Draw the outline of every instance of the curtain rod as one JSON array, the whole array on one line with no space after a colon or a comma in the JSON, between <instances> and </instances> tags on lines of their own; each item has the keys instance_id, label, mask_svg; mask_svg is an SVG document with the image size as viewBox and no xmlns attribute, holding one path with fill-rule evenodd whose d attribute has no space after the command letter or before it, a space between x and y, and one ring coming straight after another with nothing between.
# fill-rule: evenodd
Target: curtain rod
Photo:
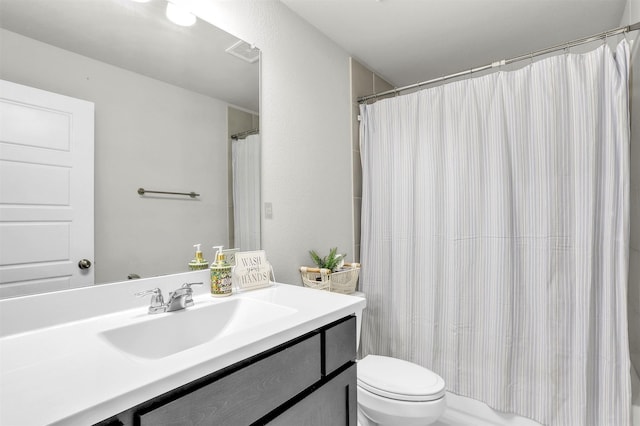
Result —
<instances>
[{"instance_id":1,"label":"curtain rod","mask_svg":"<svg viewBox=\"0 0 640 426\"><path fill-rule=\"evenodd\" d=\"M259 133L259 129L257 128L249 130L237 133L238 134L231 135L231 139L241 139L245 138L250 135Z\"/></svg>"},{"instance_id":2,"label":"curtain rod","mask_svg":"<svg viewBox=\"0 0 640 426\"><path fill-rule=\"evenodd\" d=\"M510 64L516 62L560 50L569 48L590 42L595 41L619 34L640 30L640 21L634 24L613 29L605 32L563 43L558 45L519 56L509 59L498 61L479 67L417 83L401 87L388 90L377 94L373 94L357 98L359 104L369 100L392 94L398 94L404 91L455 78Z\"/></svg>"}]
</instances>

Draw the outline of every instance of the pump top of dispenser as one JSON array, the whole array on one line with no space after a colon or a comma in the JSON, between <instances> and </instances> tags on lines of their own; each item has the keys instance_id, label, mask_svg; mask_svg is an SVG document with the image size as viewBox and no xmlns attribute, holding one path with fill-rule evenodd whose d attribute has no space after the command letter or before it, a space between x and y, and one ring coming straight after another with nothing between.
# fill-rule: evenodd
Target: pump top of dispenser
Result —
<instances>
[{"instance_id":1,"label":"pump top of dispenser","mask_svg":"<svg viewBox=\"0 0 640 426\"><path fill-rule=\"evenodd\" d=\"M189 270L199 270L208 269L209 265L206 259L204 259L201 249L201 244L195 244L194 247L196 249L195 254L195 258L189 262Z\"/></svg>"},{"instance_id":2,"label":"pump top of dispenser","mask_svg":"<svg viewBox=\"0 0 640 426\"><path fill-rule=\"evenodd\" d=\"M217 249L216 254L216 258L215 263L221 266L223 266L221 265L227 266L226 257L222 250L223 250L223 246L215 246L212 248Z\"/></svg>"}]
</instances>

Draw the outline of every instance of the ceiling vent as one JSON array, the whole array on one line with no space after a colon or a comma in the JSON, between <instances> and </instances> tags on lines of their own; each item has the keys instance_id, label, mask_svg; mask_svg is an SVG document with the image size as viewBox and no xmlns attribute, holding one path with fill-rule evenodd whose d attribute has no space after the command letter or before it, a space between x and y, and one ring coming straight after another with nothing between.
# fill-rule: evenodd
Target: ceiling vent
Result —
<instances>
[{"instance_id":1,"label":"ceiling vent","mask_svg":"<svg viewBox=\"0 0 640 426\"><path fill-rule=\"evenodd\" d=\"M240 40L228 48L227 47L226 52L239 58L244 60L249 63L255 63L259 58L259 49L244 41Z\"/></svg>"}]
</instances>

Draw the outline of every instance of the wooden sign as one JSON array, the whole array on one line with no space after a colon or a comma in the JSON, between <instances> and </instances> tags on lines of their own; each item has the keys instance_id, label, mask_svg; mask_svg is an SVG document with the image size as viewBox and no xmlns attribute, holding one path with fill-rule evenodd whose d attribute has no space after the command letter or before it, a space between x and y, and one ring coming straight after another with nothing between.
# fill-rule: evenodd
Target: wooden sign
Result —
<instances>
[{"instance_id":1,"label":"wooden sign","mask_svg":"<svg viewBox=\"0 0 640 426\"><path fill-rule=\"evenodd\" d=\"M235 266L233 274L233 282L239 290L249 290L266 287L272 284L270 280L271 272L271 266L267 260L265 252L262 249L257 251L241 252L235 253Z\"/></svg>"}]
</instances>

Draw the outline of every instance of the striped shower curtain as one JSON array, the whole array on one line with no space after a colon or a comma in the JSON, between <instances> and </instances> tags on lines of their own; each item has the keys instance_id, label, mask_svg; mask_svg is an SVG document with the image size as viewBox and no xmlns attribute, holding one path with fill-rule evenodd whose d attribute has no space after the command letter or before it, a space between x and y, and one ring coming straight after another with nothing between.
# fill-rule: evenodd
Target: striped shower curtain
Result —
<instances>
[{"instance_id":1,"label":"striped shower curtain","mask_svg":"<svg viewBox=\"0 0 640 426\"><path fill-rule=\"evenodd\" d=\"M260 214L261 174L261 159L260 134L253 134L243 139L233 140L232 145L233 199L234 213L234 229L235 247L244 251L259 250L261 242L261 218Z\"/></svg>"},{"instance_id":2,"label":"striped shower curtain","mask_svg":"<svg viewBox=\"0 0 640 426\"><path fill-rule=\"evenodd\" d=\"M389 355L421 364L442 376L450 392L480 400L494 408L532 418L545 425L629 426L631 389L626 304L629 233L629 184L628 43L622 40L614 53L606 44L586 54L565 54L541 60L516 71L495 73L361 106L361 148L363 167L361 286L367 297L361 345L363 354Z\"/></svg>"}]
</instances>

